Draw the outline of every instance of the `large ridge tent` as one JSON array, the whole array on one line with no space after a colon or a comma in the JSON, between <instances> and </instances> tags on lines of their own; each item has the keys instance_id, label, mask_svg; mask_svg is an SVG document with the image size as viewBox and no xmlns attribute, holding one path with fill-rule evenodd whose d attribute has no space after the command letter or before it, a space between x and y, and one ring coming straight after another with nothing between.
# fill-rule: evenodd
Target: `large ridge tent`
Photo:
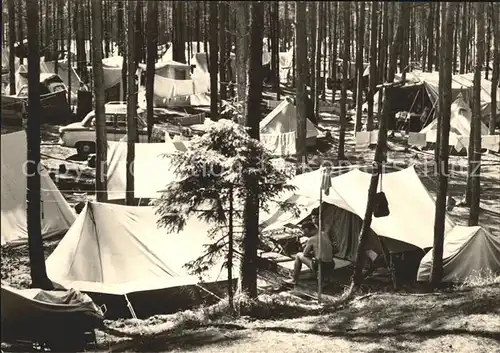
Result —
<instances>
[{"instance_id":1,"label":"large ridge tent","mask_svg":"<svg viewBox=\"0 0 500 353\"><path fill-rule=\"evenodd\" d=\"M439 72L431 72L413 71L406 74L406 81L405 85L391 91L390 95L391 109L389 113L392 116L398 112L403 111L421 114L426 106L431 113L427 122L424 122L423 127L432 121L437 107L439 84ZM452 76L452 100L456 100L460 95L467 104L471 104L473 91L473 72L466 74L458 74ZM491 81L487 80L483 77L481 80L481 115L484 122L488 121L491 110ZM374 94L374 112L379 113L378 101L379 99L379 91ZM497 112L500 113L500 100L497 99ZM396 76L396 80L400 80L402 76L399 72ZM363 109L367 110L367 103L363 103ZM398 128L391 124L390 128ZM390 123L393 124L393 119Z\"/></svg>"},{"instance_id":2,"label":"large ridge tent","mask_svg":"<svg viewBox=\"0 0 500 353\"><path fill-rule=\"evenodd\" d=\"M427 92L433 102L438 101L439 79L439 72L433 72L431 73L419 71L413 71L406 74L406 81L410 83L424 83ZM452 75L452 99L455 100L460 93L465 101L470 104L472 100L473 84L473 73L468 73L466 74L460 74ZM483 76L481 79L481 112L483 117L489 116L491 111L491 81L487 80ZM497 101L497 112L500 112L500 102ZM400 79L402 74L396 74L396 79Z\"/></svg>"},{"instance_id":3,"label":"large ridge tent","mask_svg":"<svg viewBox=\"0 0 500 353\"><path fill-rule=\"evenodd\" d=\"M281 156L294 154L296 149L295 147L296 143L297 115L296 109L290 98L286 98L263 119L260 122L260 127L261 139L266 146L270 149L273 154ZM308 146L315 145L318 134L318 130L308 118L306 124L306 143Z\"/></svg>"},{"instance_id":4,"label":"large ridge tent","mask_svg":"<svg viewBox=\"0 0 500 353\"><path fill-rule=\"evenodd\" d=\"M1 187L2 191L1 210L1 246L26 243L28 239L27 228L26 201L27 177L25 172L27 151L25 131L1 135ZM76 217L75 213L63 197L50 177L46 169L41 169L41 188L42 236L46 238L62 234L69 229Z\"/></svg>"},{"instance_id":5,"label":"large ridge tent","mask_svg":"<svg viewBox=\"0 0 500 353\"><path fill-rule=\"evenodd\" d=\"M453 230L447 233L444 241L443 256L443 282L462 282L471 277L487 275L489 272L497 276L500 272L500 238L493 235L483 228L478 226L471 227L461 226L455 226ZM428 281L430 277L433 258L432 251L429 251L421 261L417 277L417 281Z\"/></svg>"},{"instance_id":6,"label":"large ridge tent","mask_svg":"<svg viewBox=\"0 0 500 353\"><path fill-rule=\"evenodd\" d=\"M434 212L435 208L434 201L418 177L414 168L412 167L399 171L383 174L383 190L388 200L390 215L386 217L373 218L367 248L381 255L381 241L390 253L399 253L421 249L423 254L423 250L432 247L433 243ZM358 238L366 208L367 198L367 193L372 175L356 169L346 173L332 178L329 194L323 196L323 202L327 204L322 213L326 230L330 236L338 245L339 251L336 256L350 260L354 260L358 245ZM298 223L314 209L319 206L319 186L321 182L321 172L317 170L312 172L299 175L293 179L292 183L298 188L293 192L293 196L285 195L289 201L303 207L302 215L296 219L292 214L278 210L262 223L263 231L280 229L287 223ZM454 224L447 216L445 226L446 231L452 230Z\"/></svg>"},{"instance_id":7,"label":"large ridge tent","mask_svg":"<svg viewBox=\"0 0 500 353\"><path fill-rule=\"evenodd\" d=\"M134 173L134 194L135 198L151 199L158 198L162 189L169 183L177 179L168 158L163 155L177 152L176 148L169 139L167 143L135 143L135 150ZM108 144L108 163L107 184L108 198L111 200L120 200L125 199L126 181L126 169L127 143L110 141Z\"/></svg>"},{"instance_id":8,"label":"large ridge tent","mask_svg":"<svg viewBox=\"0 0 500 353\"><path fill-rule=\"evenodd\" d=\"M190 274L184 266L189 262L196 259L204 253L204 245L212 242L208 235L209 225L195 217L189 218L183 230L177 233L170 232L163 228L159 228L157 223L158 219L155 208L150 206L126 206L107 203L88 202L69 231L46 261L48 275L51 280L67 288L73 288L85 292L124 298L131 294L141 294L152 295L156 292L170 289L196 285L200 282L199 278ZM203 276L203 280L206 284L226 280L227 276L216 261L216 265ZM142 302L131 297L134 309L151 304L147 300ZM163 296L162 301L168 304Z\"/></svg>"}]
</instances>

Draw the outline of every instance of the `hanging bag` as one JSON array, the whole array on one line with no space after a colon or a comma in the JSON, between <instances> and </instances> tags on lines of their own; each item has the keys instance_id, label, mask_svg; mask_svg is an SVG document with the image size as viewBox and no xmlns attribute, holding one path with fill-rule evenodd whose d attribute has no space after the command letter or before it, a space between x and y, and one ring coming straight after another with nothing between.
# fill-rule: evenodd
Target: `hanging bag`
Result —
<instances>
[{"instance_id":1,"label":"hanging bag","mask_svg":"<svg viewBox=\"0 0 500 353\"><path fill-rule=\"evenodd\" d=\"M388 206L388 202L387 198L385 194L382 190L383 173L381 173L380 176L380 191L375 194L374 204L373 209L373 214L375 218L385 217L389 215L390 213Z\"/></svg>"}]
</instances>

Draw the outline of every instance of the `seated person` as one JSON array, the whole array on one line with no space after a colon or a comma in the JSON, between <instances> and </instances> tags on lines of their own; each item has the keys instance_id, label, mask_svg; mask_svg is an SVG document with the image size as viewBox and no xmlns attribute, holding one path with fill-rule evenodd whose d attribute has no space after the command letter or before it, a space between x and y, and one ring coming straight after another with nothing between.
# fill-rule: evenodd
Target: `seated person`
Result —
<instances>
[{"instance_id":1,"label":"seated person","mask_svg":"<svg viewBox=\"0 0 500 353\"><path fill-rule=\"evenodd\" d=\"M334 263L333 256L333 246L330 239L325 232L322 232L321 237L321 253L319 253L319 243L320 237L317 226L313 222L309 222L302 225L302 229L304 233L309 239L306 244L303 251L296 254L294 268L293 278L286 282L293 284L297 284L303 263L311 269L311 270L316 271L316 266L318 261L325 263Z\"/></svg>"}]
</instances>

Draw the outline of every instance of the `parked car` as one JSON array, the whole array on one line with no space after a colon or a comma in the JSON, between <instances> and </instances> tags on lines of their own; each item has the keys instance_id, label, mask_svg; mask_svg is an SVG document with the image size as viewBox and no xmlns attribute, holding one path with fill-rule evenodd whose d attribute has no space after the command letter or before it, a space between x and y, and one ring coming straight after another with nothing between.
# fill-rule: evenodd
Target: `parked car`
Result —
<instances>
[{"instance_id":1,"label":"parked car","mask_svg":"<svg viewBox=\"0 0 500 353\"><path fill-rule=\"evenodd\" d=\"M38 117L41 123L56 124L63 124L71 121L71 113L67 98L67 88L59 75L43 73L40 76L40 83L39 87L41 108ZM18 114L22 110L19 106L27 105L28 95L28 89L27 78L23 77L21 82L25 82L20 87L16 95L2 95L2 118L6 117L7 122L18 125L22 124L22 114Z\"/></svg>"},{"instance_id":2,"label":"parked car","mask_svg":"<svg viewBox=\"0 0 500 353\"><path fill-rule=\"evenodd\" d=\"M96 151L95 111L90 111L81 122L77 122L64 126L59 129L60 137L59 144L63 146L76 148L79 155L87 155ZM105 110L107 137L107 141L120 141L127 133L127 105L123 102L110 102L105 105ZM147 125L144 118L145 114L145 110L140 108L137 111L136 123L137 121L138 142L148 142Z\"/></svg>"}]
</instances>

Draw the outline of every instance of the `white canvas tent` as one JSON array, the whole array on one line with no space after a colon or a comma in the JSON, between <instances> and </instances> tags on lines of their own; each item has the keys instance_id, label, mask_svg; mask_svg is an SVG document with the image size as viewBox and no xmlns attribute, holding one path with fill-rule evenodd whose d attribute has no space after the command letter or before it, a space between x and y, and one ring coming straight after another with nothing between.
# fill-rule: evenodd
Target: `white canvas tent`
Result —
<instances>
[{"instance_id":1,"label":"white canvas tent","mask_svg":"<svg viewBox=\"0 0 500 353\"><path fill-rule=\"evenodd\" d=\"M390 252L401 252L432 247L434 230L434 214L435 206L434 201L418 177L414 168L412 167L400 171L383 174L383 189L388 200L390 215L382 218L372 218L371 231L368 248L380 254L380 243L376 236L378 235ZM366 209L367 193L372 175L356 169L346 173L332 178L328 195L323 195L323 202L330 205L322 212L327 232L339 245L339 252L337 256L349 259L353 259L357 249L357 240ZM279 210L268 219L264 219L264 231L280 229L287 223L297 224L315 208L319 206L319 188L321 184L321 174L319 170L299 175L291 181L297 188L290 199L289 193L283 197L304 208L301 217L297 218L290 214ZM454 223L447 217L445 227L446 231L452 230Z\"/></svg>"},{"instance_id":2,"label":"white canvas tent","mask_svg":"<svg viewBox=\"0 0 500 353\"><path fill-rule=\"evenodd\" d=\"M443 282L462 282L471 276L479 276L484 274L489 271L497 275L500 273L500 238L491 234L483 228L478 226L473 227L457 226L447 233L445 237L443 252ZM433 258L432 251L429 251L421 261L417 277L417 281L428 281L430 277Z\"/></svg>"},{"instance_id":3,"label":"white canvas tent","mask_svg":"<svg viewBox=\"0 0 500 353\"><path fill-rule=\"evenodd\" d=\"M135 150L134 175L134 183L135 187L134 194L135 198L153 199L159 197L159 192L164 189L166 185L176 179L174 172L171 167L169 160L162 155L177 152L175 145L170 141L163 143L135 143ZM125 199L126 181L126 170L127 142L114 142L110 141L108 144L108 166L107 183L108 197L110 200Z\"/></svg>"},{"instance_id":4,"label":"white canvas tent","mask_svg":"<svg viewBox=\"0 0 500 353\"><path fill-rule=\"evenodd\" d=\"M147 206L138 207L93 202L86 205L69 231L46 261L48 275L51 280L68 288L73 288L86 292L120 295L198 284L198 277L189 275L184 265L202 255L204 244L211 243L207 235L208 225L195 218L189 219L184 229L178 233L170 233L163 228L158 228L157 223L158 218L153 207ZM227 278L218 265L214 266L213 270L207 273L204 279L207 283Z\"/></svg>"},{"instance_id":5,"label":"white canvas tent","mask_svg":"<svg viewBox=\"0 0 500 353\"><path fill-rule=\"evenodd\" d=\"M469 106L460 95L451 105L450 134L450 145L455 145L458 136L470 136L472 112ZM437 135L437 119L434 119L431 123L422 129L420 133L426 134L426 141L430 143L435 143ZM481 121L481 135L488 135L488 129Z\"/></svg>"},{"instance_id":6,"label":"white canvas tent","mask_svg":"<svg viewBox=\"0 0 500 353\"><path fill-rule=\"evenodd\" d=\"M293 104L290 98L285 98L278 106L263 119L260 122L261 141L271 150L273 154L281 156L294 154L295 150L297 122L297 115L296 108ZM306 145L315 145L318 131L314 124L308 118L306 121Z\"/></svg>"},{"instance_id":7,"label":"white canvas tent","mask_svg":"<svg viewBox=\"0 0 500 353\"><path fill-rule=\"evenodd\" d=\"M449 145L454 147L457 152L467 148L469 144L469 138L471 127L472 112L468 104L460 96L451 104L451 110ZM486 125L482 122L480 122L481 133L482 137L482 148L486 148L490 150L497 151L500 149L500 139L498 135L489 135L489 131ZM429 143L436 143L437 135L437 118L419 132L421 134L425 134L426 142Z\"/></svg>"},{"instance_id":8,"label":"white canvas tent","mask_svg":"<svg viewBox=\"0 0 500 353\"><path fill-rule=\"evenodd\" d=\"M25 131L1 135L1 188L2 192L1 205L1 245L14 245L26 243L28 239L27 229L26 200L27 181L26 170L26 160L27 152ZM63 197L50 177L46 169L41 169L41 188L42 236L46 238L62 234L69 229L76 217L75 213Z\"/></svg>"}]
</instances>

